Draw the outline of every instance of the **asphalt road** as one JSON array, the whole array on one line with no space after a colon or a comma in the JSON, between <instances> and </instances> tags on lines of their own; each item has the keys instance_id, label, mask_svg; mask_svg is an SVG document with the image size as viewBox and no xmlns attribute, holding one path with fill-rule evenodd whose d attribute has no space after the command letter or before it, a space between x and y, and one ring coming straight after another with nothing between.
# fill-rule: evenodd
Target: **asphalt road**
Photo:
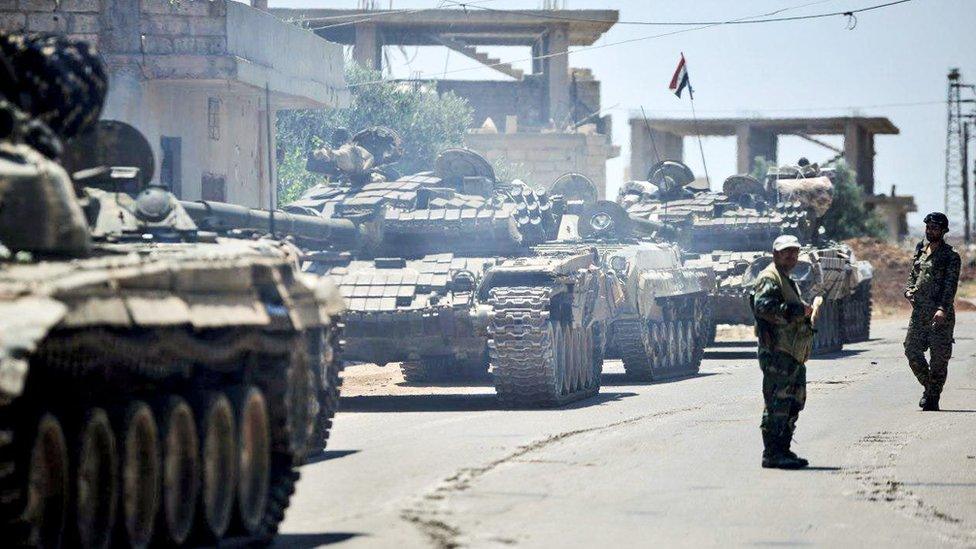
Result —
<instances>
[{"instance_id":1,"label":"asphalt road","mask_svg":"<svg viewBox=\"0 0 976 549\"><path fill-rule=\"evenodd\" d=\"M407 547L500 546L554 547L641 546L817 545L824 546L976 547L976 313L957 319L955 351L940 414L920 412L916 404L921 392L902 356L905 319L876 321L872 340L808 363L808 406L800 416L793 449L812 462L803 472L760 469L761 377L749 342L730 343L709 349L700 376L653 384L633 384L622 379L620 363L608 362L601 396L562 409L534 411L498 410L489 387L409 387L381 381L384 375L395 381L394 370L348 369L350 398L344 398L327 454L318 462L307 465L278 540L281 547Z\"/></svg>"}]
</instances>

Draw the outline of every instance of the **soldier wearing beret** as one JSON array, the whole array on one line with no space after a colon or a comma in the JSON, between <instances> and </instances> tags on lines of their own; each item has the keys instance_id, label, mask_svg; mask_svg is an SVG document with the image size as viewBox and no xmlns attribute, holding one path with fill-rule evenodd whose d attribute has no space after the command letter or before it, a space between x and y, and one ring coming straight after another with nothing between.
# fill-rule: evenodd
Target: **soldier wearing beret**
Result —
<instances>
[{"instance_id":1,"label":"soldier wearing beret","mask_svg":"<svg viewBox=\"0 0 976 549\"><path fill-rule=\"evenodd\" d=\"M904 294L911 303L913 309L904 346L910 368L924 389L919 405L924 411L938 411L940 396L946 380L948 363L951 356L955 318L954 301L959 279L961 263L959 254L943 239L948 230L948 220L945 214L933 211L924 218L926 240L918 243ZM926 361L925 351L930 352L930 358Z\"/></svg>"}]
</instances>

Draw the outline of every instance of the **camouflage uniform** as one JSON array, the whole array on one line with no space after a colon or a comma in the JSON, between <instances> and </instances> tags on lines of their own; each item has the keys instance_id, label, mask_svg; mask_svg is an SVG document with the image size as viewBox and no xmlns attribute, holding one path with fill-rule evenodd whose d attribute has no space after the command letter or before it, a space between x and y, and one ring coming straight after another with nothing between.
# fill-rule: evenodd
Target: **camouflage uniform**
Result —
<instances>
[{"instance_id":1,"label":"camouflage uniform","mask_svg":"<svg viewBox=\"0 0 976 549\"><path fill-rule=\"evenodd\" d=\"M812 346L813 332L809 319L805 317L805 304L802 300L799 289L794 281L776 270L772 263L759 277L752 295L752 304L756 319L756 331L759 341L758 357L763 376L763 393L765 405L761 425L766 456L789 452L789 447L799 413L804 408L806 397L806 362Z\"/></svg>"},{"instance_id":2,"label":"camouflage uniform","mask_svg":"<svg viewBox=\"0 0 976 549\"><path fill-rule=\"evenodd\" d=\"M945 241L929 256L924 253L926 243L920 242L917 246L912 268L905 291L906 296L912 298L913 310L904 345L910 368L924 388L926 396L938 398L946 381L948 364L951 354L955 316L953 303L958 283L961 263L960 256ZM939 308L945 311L947 321L941 326L933 326L933 316ZM924 352L930 350L931 359L927 361Z\"/></svg>"}]
</instances>

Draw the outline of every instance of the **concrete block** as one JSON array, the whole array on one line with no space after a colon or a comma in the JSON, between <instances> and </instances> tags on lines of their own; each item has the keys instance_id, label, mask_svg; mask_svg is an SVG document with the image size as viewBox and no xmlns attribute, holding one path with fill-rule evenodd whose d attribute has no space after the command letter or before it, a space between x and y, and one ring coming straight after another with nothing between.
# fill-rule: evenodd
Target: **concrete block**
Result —
<instances>
[{"instance_id":1,"label":"concrete block","mask_svg":"<svg viewBox=\"0 0 976 549\"><path fill-rule=\"evenodd\" d=\"M22 31L26 30L27 18L25 14L21 13L0 13L0 28L11 31Z\"/></svg>"},{"instance_id":2,"label":"concrete block","mask_svg":"<svg viewBox=\"0 0 976 549\"><path fill-rule=\"evenodd\" d=\"M99 16L92 14L74 13L69 16L68 29L68 33L79 34L89 34L98 33L100 29Z\"/></svg>"},{"instance_id":3,"label":"concrete block","mask_svg":"<svg viewBox=\"0 0 976 549\"><path fill-rule=\"evenodd\" d=\"M144 34L167 35L185 35L189 33L189 27L188 18L184 17L169 15L148 15L144 14L141 18L140 23L141 32Z\"/></svg>"},{"instance_id":4,"label":"concrete block","mask_svg":"<svg viewBox=\"0 0 976 549\"><path fill-rule=\"evenodd\" d=\"M68 19L66 14L58 13L29 13L27 19L27 30L32 32L53 33L66 33L68 29Z\"/></svg>"},{"instance_id":5,"label":"concrete block","mask_svg":"<svg viewBox=\"0 0 976 549\"><path fill-rule=\"evenodd\" d=\"M174 53L174 41L173 39L161 36L145 36L144 45L146 53L155 54L169 54Z\"/></svg>"},{"instance_id":6,"label":"concrete block","mask_svg":"<svg viewBox=\"0 0 976 549\"><path fill-rule=\"evenodd\" d=\"M141 8L143 13L167 15L196 16L206 16L210 15L210 6L211 2L207 0L141 0Z\"/></svg>"},{"instance_id":7,"label":"concrete block","mask_svg":"<svg viewBox=\"0 0 976 549\"><path fill-rule=\"evenodd\" d=\"M189 34L193 36L216 36L226 35L226 19L221 17L193 17L189 19Z\"/></svg>"},{"instance_id":8,"label":"concrete block","mask_svg":"<svg viewBox=\"0 0 976 549\"><path fill-rule=\"evenodd\" d=\"M100 4L99 0L61 0L59 6L59 11L89 13L98 13L100 10Z\"/></svg>"},{"instance_id":9,"label":"concrete block","mask_svg":"<svg viewBox=\"0 0 976 549\"><path fill-rule=\"evenodd\" d=\"M174 53L192 53L201 54L218 55L226 53L226 38L222 36L216 36L212 37L179 37L174 39Z\"/></svg>"},{"instance_id":10,"label":"concrete block","mask_svg":"<svg viewBox=\"0 0 976 549\"><path fill-rule=\"evenodd\" d=\"M9 12L18 11L18 0L0 0L0 12Z\"/></svg>"},{"instance_id":11,"label":"concrete block","mask_svg":"<svg viewBox=\"0 0 976 549\"><path fill-rule=\"evenodd\" d=\"M19 9L23 11L30 11L53 12L57 6L56 0L19 0Z\"/></svg>"}]
</instances>

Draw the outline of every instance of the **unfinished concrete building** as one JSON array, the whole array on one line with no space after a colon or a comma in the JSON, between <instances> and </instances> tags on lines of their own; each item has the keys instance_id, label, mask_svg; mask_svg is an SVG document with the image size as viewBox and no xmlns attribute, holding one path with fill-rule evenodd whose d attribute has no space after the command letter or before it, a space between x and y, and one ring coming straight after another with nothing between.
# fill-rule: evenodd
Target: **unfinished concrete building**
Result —
<instances>
[{"instance_id":1,"label":"unfinished concrete building","mask_svg":"<svg viewBox=\"0 0 976 549\"><path fill-rule=\"evenodd\" d=\"M635 117L630 120L631 136L630 175L637 180L643 178L654 163L661 159L684 159L684 137L727 136L736 138L737 173L750 173L758 156L776 164L779 137L784 135L797 136L828 152L830 160L843 158L856 173L857 183L863 190L868 204L873 207L888 227L890 236L897 239L907 235L907 213L916 211L912 196L896 196L894 186L888 194L875 194L875 135L897 135L900 130L886 117L776 118L672 119L648 119ZM818 137L825 135L843 135L843 147L838 147ZM785 159L787 163L798 159ZM810 158L815 162L821 159Z\"/></svg>"},{"instance_id":2,"label":"unfinished concrete building","mask_svg":"<svg viewBox=\"0 0 976 549\"><path fill-rule=\"evenodd\" d=\"M382 68L384 46L442 46L481 63L499 73L501 80L459 80L441 79L429 82L441 93L451 91L468 100L474 111L474 123L466 144L492 160L499 159L521 166L535 185L547 185L564 172L581 172L595 181L603 195L606 183L606 161L620 153L611 141L610 117L600 114L600 84L588 69L572 69L569 65L569 47L591 45L617 22L617 10L480 10L472 9L386 10L300 9L277 9L271 11L285 19L299 21L327 40L352 46L355 61L376 69ZM525 46L525 56L534 58L529 74L478 49L485 46ZM482 129L490 118L490 129Z\"/></svg>"},{"instance_id":3,"label":"unfinished concrete building","mask_svg":"<svg viewBox=\"0 0 976 549\"><path fill-rule=\"evenodd\" d=\"M124 121L136 127L149 139L157 159L155 179L168 185L180 198L224 200L254 207L269 207L272 193L268 186L275 161L268 151L266 120L267 95L273 110L288 108L333 108L349 104L344 78L342 48L296 26L287 24L268 13L238 2L223 0L172 2L168 0L22 0L18 3L0 3L0 25L6 30L24 30L32 32L59 32L97 44L110 73L110 90L102 118ZM307 55L294 56L296 50Z\"/></svg>"}]
</instances>

